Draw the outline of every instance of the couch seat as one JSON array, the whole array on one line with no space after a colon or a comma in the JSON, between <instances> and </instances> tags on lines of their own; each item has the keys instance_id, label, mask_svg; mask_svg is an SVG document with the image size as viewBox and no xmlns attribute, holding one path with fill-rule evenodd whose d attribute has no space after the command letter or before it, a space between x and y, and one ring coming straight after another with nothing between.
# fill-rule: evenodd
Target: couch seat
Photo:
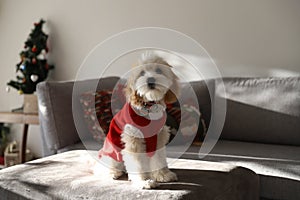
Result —
<instances>
[{"instance_id":1,"label":"couch seat","mask_svg":"<svg viewBox=\"0 0 300 200\"><path fill-rule=\"evenodd\" d=\"M17 199L35 199L39 200L56 199L122 199L154 199L158 200L175 199L203 199L208 200L212 199L233 200L248 200L259 199L259 178L254 172L248 169L230 164L181 159L175 160L169 160L170 166L174 172L178 175L179 181L170 183L161 183L158 189L150 190L143 190L134 188L124 176L122 180L112 180L99 176L94 176L91 172L87 164L89 159L93 159L90 154L96 154L98 151L74 150L25 163L0 170L0 198L12 200Z\"/></svg>"},{"instance_id":2,"label":"couch seat","mask_svg":"<svg viewBox=\"0 0 300 200\"><path fill-rule=\"evenodd\" d=\"M298 146L277 145L271 144L265 144L246 142L232 141L220 140L209 154L200 160L227 163L248 168L260 175L260 196L269 199L292 200L300 200L300 147ZM193 146L182 156L182 158L199 159L199 147Z\"/></svg>"}]
</instances>

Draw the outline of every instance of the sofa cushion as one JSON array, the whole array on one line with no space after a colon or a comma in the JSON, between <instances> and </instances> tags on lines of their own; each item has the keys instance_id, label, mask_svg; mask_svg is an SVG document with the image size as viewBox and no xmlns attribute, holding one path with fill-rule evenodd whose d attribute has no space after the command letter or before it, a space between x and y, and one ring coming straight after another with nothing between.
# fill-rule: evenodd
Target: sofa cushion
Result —
<instances>
[{"instance_id":1,"label":"sofa cushion","mask_svg":"<svg viewBox=\"0 0 300 200\"><path fill-rule=\"evenodd\" d=\"M209 154L201 160L210 161L215 161L224 163L228 163L248 168L260 175L260 184L261 182L260 194L263 198L278 200L276 199L285 200L296 200L300 199L300 195L299 191L300 187L300 147L294 146L280 145L264 144L244 142L220 140ZM199 147L193 146L181 157L186 158L199 159Z\"/></svg>"},{"instance_id":2,"label":"sofa cushion","mask_svg":"<svg viewBox=\"0 0 300 200\"><path fill-rule=\"evenodd\" d=\"M120 180L114 180L108 179L106 175L93 176L87 163L94 160L87 151L82 150L80 151L71 151L47 157L23 164L14 166L0 171L0 196L4 199L17 200L30 199L34 200L63 199L87 199L91 200L95 199L151 199L164 200L168 199L173 200L184 199L195 200L202 199L211 200L215 199L230 200L259 200L259 180L257 175L250 170L229 164L218 163L218 164L201 161L185 160L183 159L170 161L172 170L178 175L179 182L165 183L160 184L159 188L154 190L144 190L138 189L132 186L125 176ZM97 154L97 151L89 153Z\"/></svg>"},{"instance_id":3,"label":"sofa cushion","mask_svg":"<svg viewBox=\"0 0 300 200\"><path fill-rule=\"evenodd\" d=\"M113 113L117 112L121 109L124 104L126 100L120 97L125 96L123 95L118 95L118 98L112 98L113 90L102 90L94 92L88 91L90 92L84 92L80 97L80 101L82 105L84 118L88 128L93 137L97 141L103 141L109 130L109 126L111 121L113 117ZM114 106L114 110L112 110L112 103L118 107ZM122 94L122 89L120 93Z\"/></svg>"},{"instance_id":4,"label":"sofa cushion","mask_svg":"<svg viewBox=\"0 0 300 200\"><path fill-rule=\"evenodd\" d=\"M199 107L204 120L206 124L206 127L208 127L211 119L211 101L212 103L211 96L215 95L214 94L214 88L215 84L213 79L209 80L203 81L205 80L198 81L194 81L190 83L197 97ZM183 90L183 95L185 95L185 93Z\"/></svg>"},{"instance_id":5,"label":"sofa cushion","mask_svg":"<svg viewBox=\"0 0 300 200\"><path fill-rule=\"evenodd\" d=\"M300 145L300 77L295 77L291 78L224 78L225 94L221 91L222 85L217 83L215 87L216 98L225 98L227 101L227 110L225 122L221 137L224 139L245 141L277 144Z\"/></svg>"}]
</instances>

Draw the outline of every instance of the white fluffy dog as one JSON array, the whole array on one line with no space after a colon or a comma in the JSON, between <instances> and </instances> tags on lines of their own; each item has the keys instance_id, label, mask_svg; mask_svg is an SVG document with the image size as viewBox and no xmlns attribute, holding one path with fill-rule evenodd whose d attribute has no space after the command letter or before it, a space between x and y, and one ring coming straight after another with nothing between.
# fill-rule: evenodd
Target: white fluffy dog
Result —
<instances>
[{"instance_id":1,"label":"white fluffy dog","mask_svg":"<svg viewBox=\"0 0 300 200\"><path fill-rule=\"evenodd\" d=\"M125 91L127 102L121 110L116 114L111 122L109 132L104 143L103 147L99 152L99 157L102 162L109 166L110 174L113 179L118 179L126 170L128 174L128 178L136 186L140 188L149 189L157 187L157 182L168 182L177 180L176 174L170 171L167 166L165 146L169 139L169 127L165 126L166 118L166 111L165 113L166 104L175 101L178 94L178 79L171 69L172 67L162 58L150 52L143 54L136 67L131 71Z\"/></svg>"}]
</instances>

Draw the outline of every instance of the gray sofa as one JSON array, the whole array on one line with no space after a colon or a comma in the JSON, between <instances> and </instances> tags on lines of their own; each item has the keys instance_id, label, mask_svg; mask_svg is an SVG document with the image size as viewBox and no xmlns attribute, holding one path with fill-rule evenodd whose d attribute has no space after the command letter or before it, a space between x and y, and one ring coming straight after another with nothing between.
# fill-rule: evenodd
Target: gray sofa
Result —
<instances>
[{"instance_id":1,"label":"gray sofa","mask_svg":"<svg viewBox=\"0 0 300 200\"><path fill-rule=\"evenodd\" d=\"M300 199L300 77L291 78L224 78L225 94L219 91L221 82L214 80L192 82L191 84L198 98L200 109L208 126L211 118L211 104L217 99L225 99L227 103L227 109L225 122L221 136L213 150L201 160L228 163L248 168L260 175L260 195L262 199ZM73 117L78 121L84 121L81 113L72 113L72 106L78 110L82 109L79 101L72 99L73 81L69 82L45 82L38 85L37 92L39 103L45 113L40 113L40 119L42 130L44 152L45 156L75 149L81 149L86 147L90 149L99 149L99 144L95 145L91 136L83 123L75 128ZM75 97L97 85L98 80L90 80L77 82L77 89L74 93ZM100 80L97 87L112 89L119 78L115 77L109 77ZM193 146L183 154L182 158L199 160L199 147ZM78 135L76 131L88 133L85 135ZM85 147L80 143L84 139ZM210 96L208 88L212 91Z\"/></svg>"},{"instance_id":2,"label":"gray sofa","mask_svg":"<svg viewBox=\"0 0 300 200\"><path fill-rule=\"evenodd\" d=\"M91 171L91 163L93 163L101 144L95 141L87 129L79 101L79 96L84 92L91 90L95 85L102 89L112 88L119 78L113 77L100 79L100 83L94 80L83 81L77 82L77 90L73 90L74 82L46 82L38 85L39 108L40 112L39 114L43 139L44 153L45 157L29 162L0 170L0 199L17 200L30 199L37 200L68 199L72 200L77 199L101 200L110 199L137 199L150 200L154 199L159 200L196 200L200 199L209 200L259 200L259 176L252 171L246 168L231 164L218 162L209 162L201 160L183 159L168 158L168 164L171 170L177 174L179 180L177 182L165 183L160 183L158 188L153 190L146 190L138 189L132 186L125 176L118 180L112 180L102 173L96 176ZM206 108L209 110L210 106L206 104ZM76 110L72 113L72 106ZM73 150L76 149L86 149L90 150ZM78 123L74 127L74 121ZM74 95L72 100L72 90ZM84 142L85 146L80 142Z\"/></svg>"}]
</instances>

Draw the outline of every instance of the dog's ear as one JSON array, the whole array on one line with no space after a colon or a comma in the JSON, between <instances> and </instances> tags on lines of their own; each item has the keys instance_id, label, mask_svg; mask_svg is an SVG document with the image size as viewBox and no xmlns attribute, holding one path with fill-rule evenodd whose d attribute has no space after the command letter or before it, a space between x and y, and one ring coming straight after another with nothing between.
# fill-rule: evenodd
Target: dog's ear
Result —
<instances>
[{"instance_id":1,"label":"dog's ear","mask_svg":"<svg viewBox=\"0 0 300 200\"><path fill-rule=\"evenodd\" d=\"M179 84L178 79L175 75L173 79L174 80L173 83L170 88L166 94L164 99L167 104L176 102L177 100L178 95L179 97Z\"/></svg>"},{"instance_id":2,"label":"dog's ear","mask_svg":"<svg viewBox=\"0 0 300 200\"><path fill-rule=\"evenodd\" d=\"M140 97L134 89L133 86L133 80L129 79L128 78L126 85L125 89L124 87L124 91L126 98L127 102L130 102L131 104L137 106L135 107L140 107L142 104L142 97Z\"/></svg>"},{"instance_id":3,"label":"dog's ear","mask_svg":"<svg viewBox=\"0 0 300 200\"><path fill-rule=\"evenodd\" d=\"M124 89L124 93L127 101L129 102L132 95L134 95L134 91L132 87L132 83L130 82L132 82L129 78L126 83L126 87Z\"/></svg>"}]
</instances>

